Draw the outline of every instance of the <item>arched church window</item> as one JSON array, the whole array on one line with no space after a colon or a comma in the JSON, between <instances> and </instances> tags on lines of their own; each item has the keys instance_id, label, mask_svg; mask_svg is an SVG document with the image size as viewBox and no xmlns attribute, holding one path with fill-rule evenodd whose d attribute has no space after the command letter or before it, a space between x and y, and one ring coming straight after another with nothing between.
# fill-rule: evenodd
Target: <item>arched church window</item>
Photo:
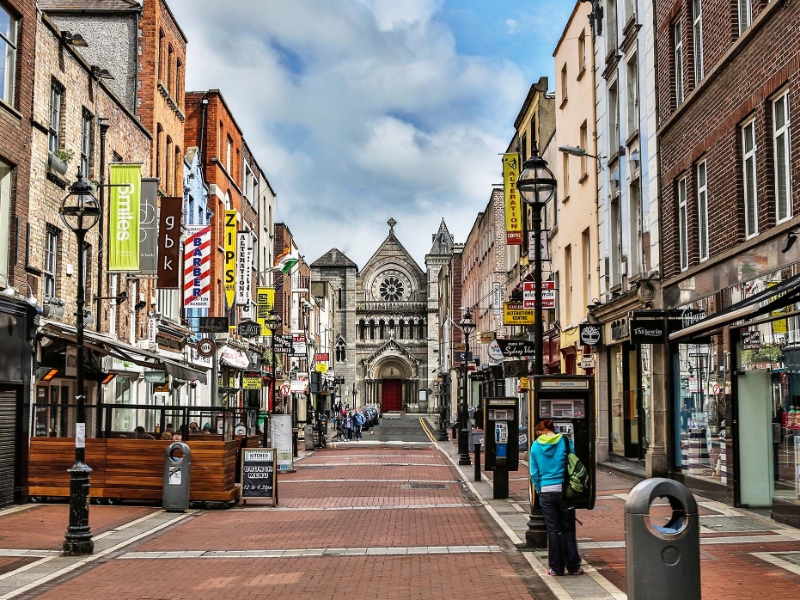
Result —
<instances>
[{"instance_id":1,"label":"arched church window","mask_svg":"<svg viewBox=\"0 0 800 600\"><path fill-rule=\"evenodd\" d=\"M366 324L364 319L359 320L359 337L361 340L365 340L366 336Z\"/></svg>"},{"instance_id":2,"label":"arched church window","mask_svg":"<svg viewBox=\"0 0 800 600\"><path fill-rule=\"evenodd\" d=\"M414 338L414 320L412 319L413 320L409 320L408 326L409 325L408 339L413 340Z\"/></svg>"},{"instance_id":3,"label":"arched church window","mask_svg":"<svg viewBox=\"0 0 800 600\"><path fill-rule=\"evenodd\" d=\"M405 323L403 319L399 320L399 328L398 339L404 339L405 335Z\"/></svg>"},{"instance_id":4,"label":"arched church window","mask_svg":"<svg viewBox=\"0 0 800 600\"><path fill-rule=\"evenodd\" d=\"M346 360L346 346L345 341L341 339L337 342L336 349L336 362L342 362Z\"/></svg>"},{"instance_id":5,"label":"arched church window","mask_svg":"<svg viewBox=\"0 0 800 600\"><path fill-rule=\"evenodd\" d=\"M426 338L425 329L425 323L424 319L420 319L418 323L419 331L419 339L423 340Z\"/></svg>"},{"instance_id":6,"label":"arched church window","mask_svg":"<svg viewBox=\"0 0 800 600\"><path fill-rule=\"evenodd\" d=\"M375 321L370 319L369 323L370 335L370 340L374 340L375 338Z\"/></svg>"},{"instance_id":7,"label":"arched church window","mask_svg":"<svg viewBox=\"0 0 800 600\"><path fill-rule=\"evenodd\" d=\"M388 322L389 336L393 335L395 332L395 321L391 318Z\"/></svg>"},{"instance_id":8,"label":"arched church window","mask_svg":"<svg viewBox=\"0 0 800 600\"><path fill-rule=\"evenodd\" d=\"M379 328L380 338L381 340L385 339L385 323L383 319L382 318L379 322Z\"/></svg>"}]
</instances>

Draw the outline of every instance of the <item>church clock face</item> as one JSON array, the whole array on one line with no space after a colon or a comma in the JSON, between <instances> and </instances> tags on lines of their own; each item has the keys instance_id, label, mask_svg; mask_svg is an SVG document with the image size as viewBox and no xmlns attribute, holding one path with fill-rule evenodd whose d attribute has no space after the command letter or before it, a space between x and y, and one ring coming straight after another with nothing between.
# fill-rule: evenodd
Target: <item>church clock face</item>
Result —
<instances>
[{"instance_id":1,"label":"church clock face","mask_svg":"<svg viewBox=\"0 0 800 600\"><path fill-rule=\"evenodd\" d=\"M411 289L411 284L407 277L402 273L396 270L386 270L377 277L373 286L373 296L384 301L391 302L396 302L404 300L409 297Z\"/></svg>"}]
</instances>

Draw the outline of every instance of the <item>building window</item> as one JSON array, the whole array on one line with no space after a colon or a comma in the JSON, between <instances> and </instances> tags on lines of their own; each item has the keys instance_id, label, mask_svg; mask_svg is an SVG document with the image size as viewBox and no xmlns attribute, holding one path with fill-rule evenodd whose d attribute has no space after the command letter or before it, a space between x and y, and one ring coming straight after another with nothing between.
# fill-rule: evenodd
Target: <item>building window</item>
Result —
<instances>
[{"instance_id":1,"label":"building window","mask_svg":"<svg viewBox=\"0 0 800 600\"><path fill-rule=\"evenodd\" d=\"M567 69L567 64L565 63L562 68L561 73L561 105L562 107L568 98L568 91L567 76L568 78Z\"/></svg>"},{"instance_id":2,"label":"building window","mask_svg":"<svg viewBox=\"0 0 800 600\"><path fill-rule=\"evenodd\" d=\"M163 132L163 128L161 124L157 124L156 133L156 156L155 163L156 178L159 178L159 185L161 185L160 176L161 178L161 147Z\"/></svg>"},{"instance_id":3,"label":"building window","mask_svg":"<svg viewBox=\"0 0 800 600\"><path fill-rule=\"evenodd\" d=\"M181 61L177 59L176 63L175 78L175 100L178 106L182 108L183 102L183 66Z\"/></svg>"},{"instance_id":4,"label":"building window","mask_svg":"<svg viewBox=\"0 0 800 600\"><path fill-rule=\"evenodd\" d=\"M174 157L174 175L173 179L175 183L175 196L183 196L183 180L181 172L182 171L181 166L182 162L180 146L175 146Z\"/></svg>"},{"instance_id":5,"label":"building window","mask_svg":"<svg viewBox=\"0 0 800 600\"><path fill-rule=\"evenodd\" d=\"M520 145L521 159L523 163L527 160L528 155L527 136L523 135L521 139Z\"/></svg>"},{"instance_id":6,"label":"building window","mask_svg":"<svg viewBox=\"0 0 800 600\"><path fill-rule=\"evenodd\" d=\"M626 24L632 20L636 18L636 0L625 0L624 4L625 12L625 22Z\"/></svg>"},{"instance_id":7,"label":"building window","mask_svg":"<svg viewBox=\"0 0 800 600\"><path fill-rule=\"evenodd\" d=\"M616 52L617 46L617 15L616 8L617 0L607 0L605 12L606 18L606 33L607 55L610 55Z\"/></svg>"},{"instance_id":8,"label":"building window","mask_svg":"<svg viewBox=\"0 0 800 600\"><path fill-rule=\"evenodd\" d=\"M347 360L346 351L346 345L344 340L340 339L336 345L336 362L342 362Z\"/></svg>"},{"instance_id":9,"label":"building window","mask_svg":"<svg viewBox=\"0 0 800 600\"><path fill-rule=\"evenodd\" d=\"M49 139L49 152L53 153L60 149L61 145L61 137L60 139L63 93L64 89L61 83L54 79L51 83L50 112Z\"/></svg>"},{"instance_id":10,"label":"building window","mask_svg":"<svg viewBox=\"0 0 800 600\"><path fill-rule=\"evenodd\" d=\"M80 166L82 174L88 178L90 176L91 160L93 124L93 116L89 111L84 108L82 112L81 131L81 149Z\"/></svg>"},{"instance_id":11,"label":"building window","mask_svg":"<svg viewBox=\"0 0 800 600\"><path fill-rule=\"evenodd\" d=\"M45 259L43 273L45 298L56 298L60 231L53 226L48 224L46 232L45 249Z\"/></svg>"},{"instance_id":12,"label":"building window","mask_svg":"<svg viewBox=\"0 0 800 600\"><path fill-rule=\"evenodd\" d=\"M687 192L687 179L684 177L678 181L677 188L678 210L679 244L679 251L680 269L684 270L688 268L688 225Z\"/></svg>"},{"instance_id":13,"label":"building window","mask_svg":"<svg viewBox=\"0 0 800 600\"><path fill-rule=\"evenodd\" d=\"M640 274L647 275L643 270L642 257L643 251L642 226L640 180L641 179L637 178L630 182L629 191L630 221L630 246L628 254L629 261L629 272L632 277Z\"/></svg>"},{"instance_id":14,"label":"building window","mask_svg":"<svg viewBox=\"0 0 800 600\"><path fill-rule=\"evenodd\" d=\"M566 287L565 310L565 319L568 325L572 323L572 311L573 289L572 253L571 245L567 245L565 249L565 269Z\"/></svg>"},{"instance_id":15,"label":"building window","mask_svg":"<svg viewBox=\"0 0 800 600\"><path fill-rule=\"evenodd\" d=\"M585 120L581 126L579 138L580 142L580 147L588 152L588 124ZM581 167L581 179L585 178L588 174L588 158L585 154L580 157Z\"/></svg>"},{"instance_id":16,"label":"building window","mask_svg":"<svg viewBox=\"0 0 800 600\"><path fill-rule=\"evenodd\" d=\"M232 175L231 170L231 166L232 144L233 144L232 139L228 135L226 146L226 170L230 176Z\"/></svg>"},{"instance_id":17,"label":"building window","mask_svg":"<svg viewBox=\"0 0 800 600\"><path fill-rule=\"evenodd\" d=\"M692 0L693 34L693 50L695 86L704 78L703 55L702 9L701 0Z\"/></svg>"},{"instance_id":18,"label":"building window","mask_svg":"<svg viewBox=\"0 0 800 600\"><path fill-rule=\"evenodd\" d=\"M613 156L619 152L620 144L619 110L618 93L618 85L616 80L610 86L608 92L609 120L609 156Z\"/></svg>"},{"instance_id":19,"label":"building window","mask_svg":"<svg viewBox=\"0 0 800 600\"><path fill-rule=\"evenodd\" d=\"M578 51L579 67L579 71L578 78L585 71L586 67L586 34L584 29L580 34L578 38Z\"/></svg>"},{"instance_id":20,"label":"building window","mask_svg":"<svg viewBox=\"0 0 800 600\"><path fill-rule=\"evenodd\" d=\"M634 53L626 65L627 75L627 128L626 135L629 137L639 129L639 112L638 89L638 70L637 55Z\"/></svg>"},{"instance_id":21,"label":"building window","mask_svg":"<svg viewBox=\"0 0 800 600\"><path fill-rule=\"evenodd\" d=\"M591 289L592 280L591 275L592 270L591 253L591 242L590 229L587 228L582 234L583 267L583 276L584 286L582 302L584 306L588 306L591 299L592 290Z\"/></svg>"},{"instance_id":22,"label":"building window","mask_svg":"<svg viewBox=\"0 0 800 600\"><path fill-rule=\"evenodd\" d=\"M0 61L0 98L9 104L13 105L14 88L16 67L17 29L17 22L4 7L0 4L0 54L3 58Z\"/></svg>"},{"instance_id":23,"label":"building window","mask_svg":"<svg viewBox=\"0 0 800 600\"><path fill-rule=\"evenodd\" d=\"M621 284L622 240L622 219L619 194L611 200L611 275L611 282L612 288Z\"/></svg>"},{"instance_id":24,"label":"building window","mask_svg":"<svg viewBox=\"0 0 800 600\"><path fill-rule=\"evenodd\" d=\"M171 137L167 135L166 140L164 174L165 172L165 184L164 182L165 191L169 194L173 193L173 173L171 163L171 158L173 150L173 142Z\"/></svg>"},{"instance_id":25,"label":"building window","mask_svg":"<svg viewBox=\"0 0 800 600\"><path fill-rule=\"evenodd\" d=\"M684 100L684 86L683 63L682 23L679 21L673 25L674 62L674 76L675 88L676 106L680 106Z\"/></svg>"},{"instance_id":26,"label":"building window","mask_svg":"<svg viewBox=\"0 0 800 600\"><path fill-rule=\"evenodd\" d=\"M697 184L698 206L698 230L699 258L701 262L709 258L708 214L707 174L707 163L704 161L697 165Z\"/></svg>"},{"instance_id":27,"label":"building window","mask_svg":"<svg viewBox=\"0 0 800 600\"><path fill-rule=\"evenodd\" d=\"M739 35L741 36L750 25L752 21L752 5L751 0L738 0L738 13Z\"/></svg>"},{"instance_id":28,"label":"building window","mask_svg":"<svg viewBox=\"0 0 800 600\"><path fill-rule=\"evenodd\" d=\"M744 198L745 216L745 234L748 239L758 233L757 216L756 166L756 156L755 121L751 120L742 127L743 167Z\"/></svg>"},{"instance_id":29,"label":"building window","mask_svg":"<svg viewBox=\"0 0 800 600\"><path fill-rule=\"evenodd\" d=\"M91 297L92 269L92 247L89 243L84 243L83 255L84 261L84 274L83 283L85 290L86 297Z\"/></svg>"},{"instance_id":30,"label":"building window","mask_svg":"<svg viewBox=\"0 0 800 600\"><path fill-rule=\"evenodd\" d=\"M11 206L11 199L12 167L0 161L0 239L5 240L10 240ZM8 276L9 256L10 252L9 243L4 244L0 244L0 274L6 277ZM30 244L28 243L29 233L27 238L16 242L18 246L24 242L26 249L26 266L28 263L28 256L27 252L30 252Z\"/></svg>"},{"instance_id":31,"label":"building window","mask_svg":"<svg viewBox=\"0 0 800 600\"><path fill-rule=\"evenodd\" d=\"M166 77L166 88L169 94L174 94L173 86L174 80L172 74L173 53L174 53L172 45L170 43L167 50Z\"/></svg>"},{"instance_id":32,"label":"building window","mask_svg":"<svg viewBox=\"0 0 800 600\"><path fill-rule=\"evenodd\" d=\"M571 156L565 153L562 154L563 184L563 200L566 200L569 196L570 192L569 169L569 157Z\"/></svg>"},{"instance_id":33,"label":"building window","mask_svg":"<svg viewBox=\"0 0 800 600\"><path fill-rule=\"evenodd\" d=\"M790 123L789 112L788 93L784 93L773 102L773 111L775 178L776 210L777 221L780 222L792 217L791 196L791 176L789 131Z\"/></svg>"},{"instance_id":34,"label":"building window","mask_svg":"<svg viewBox=\"0 0 800 600\"><path fill-rule=\"evenodd\" d=\"M159 29L159 43L158 50L159 54L158 71L158 79L164 81L164 62L165 58L164 45L164 38L165 38L163 30Z\"/></svg>"}]
</instances>

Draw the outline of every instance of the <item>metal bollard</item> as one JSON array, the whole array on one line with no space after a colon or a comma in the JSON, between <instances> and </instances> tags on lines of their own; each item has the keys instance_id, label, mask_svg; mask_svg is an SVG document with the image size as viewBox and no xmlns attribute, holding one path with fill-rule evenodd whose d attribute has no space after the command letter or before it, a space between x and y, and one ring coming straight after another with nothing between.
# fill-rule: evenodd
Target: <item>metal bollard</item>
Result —
<instances>
[{"instance_id":1,"label":"metal bollard","mask_svg":"<svg viewBox=\"0 0 800 600\"><path fill-rule=\"evenodd\" d=\"M479 441L474 444L475 458L474 481L481 481L481 445Z\"/></svg>"},{"instance_id":2,"label":"metal bollard","mask_svg":"<svg viewBox=\"0 0 800 600\"><path fill-rule=\"evenodd\" d=\"M631 490L625 505L626 568L627 596L629 600L671 600L678 598L685 600L701 600L699 529L699 519L697 503L689 490L680 483L669 479L655 478L642 481ZM672 517L665 526L654 525L650 516L650 507L655 498L667 498L672 509Z\"/></svg>"},{"instance_id":3,"label":"metal bollard","mask_svg":"<svg viewBox=\"0 0 800 600\"><path fill-rule=\"evenodd\" d=\"M170 512L184 512L189 506L190 478L191 450L189 446L183 442L172 442L165 450L162 497L162 508Z\"/></svg>"}]
</instances>

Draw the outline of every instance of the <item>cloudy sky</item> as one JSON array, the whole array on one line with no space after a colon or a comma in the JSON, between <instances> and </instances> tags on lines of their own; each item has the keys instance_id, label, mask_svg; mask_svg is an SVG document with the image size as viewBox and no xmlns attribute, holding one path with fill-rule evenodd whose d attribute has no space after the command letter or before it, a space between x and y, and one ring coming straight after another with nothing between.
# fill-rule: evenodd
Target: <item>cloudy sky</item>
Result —
<instances>
[{"instance_id":1,"label":"cloudy sky","mask_svg":"<svg viewBox=\"0 0 800 600\"><path fill-rule=\"evenodd\" d=\"M546 74L553 89L553 49L575 2L571 0L169 0L170 5L189 40L186 90L220 88L278 196L277 218L288 225L309 262L336 246L362 267L388 232L387 219L397 219L396 234L420 265L443 216L457 241L463 243L478 212L486 206L493 184L501 181L500 158L513 134L513 122L531 83Z\"/></svg>"}]
</instances>

